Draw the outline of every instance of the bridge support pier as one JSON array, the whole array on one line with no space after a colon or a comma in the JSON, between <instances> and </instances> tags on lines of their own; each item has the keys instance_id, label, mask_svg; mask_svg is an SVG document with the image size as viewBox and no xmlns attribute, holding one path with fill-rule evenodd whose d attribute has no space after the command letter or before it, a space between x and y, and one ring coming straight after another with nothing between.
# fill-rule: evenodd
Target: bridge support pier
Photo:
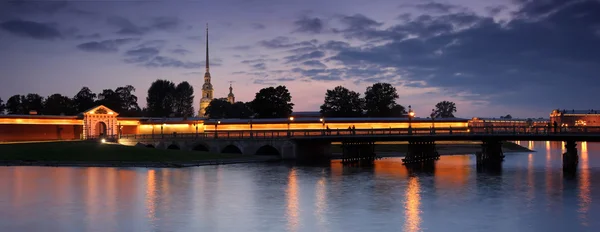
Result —
<instances>
[{"instance_id":1,"label":"bridge support pier","mask_svg":"<svg viewBox=\"0 0 600 232\"><path fill-rule=\"evenodd\" d=\"M404 164L413 164L418 163L420 164L428 162L430 163L436 161L434 160L439 160L440 155L437 151L434 141L409 141L407 154L402 160Z\"/></svg>"},{"instance_id":2,"label":"bridge support pier","mask_svg":"<svg viewBox=\"0 0 600 232\"><path fill-rule=\"evenodd\" d=\"M356 165L370 165L374 162L377 157L375 153L375 142L355 141L343 141L342 144L342 164L347 165L355 166Z\"/></svg>"},{"instance_id":3,"label":"bridge support pier","mask_svg":"<svg viewBox=\"0 0 600 232\"><path fill-rule=\"evenodd\" d=\"M477 161L477 166L491 166L498 165L502 163L505 157L502 150L502 142L493 140L485 140L482 144L482 152L476 153Z\"/></svg>"},{"instance_id":4,"label":"bridge support pier","mask_svg":"<svg viewBox=\"0 0 600 232\"><path fill-rule=\"evenodd\" d=\"M578 152L576 147L577 145L575 141L566 141L565 146L566 151L563 155L563 171L566 172L574 172L577 170L578 162Z\"/></svg>"}]
</instances>

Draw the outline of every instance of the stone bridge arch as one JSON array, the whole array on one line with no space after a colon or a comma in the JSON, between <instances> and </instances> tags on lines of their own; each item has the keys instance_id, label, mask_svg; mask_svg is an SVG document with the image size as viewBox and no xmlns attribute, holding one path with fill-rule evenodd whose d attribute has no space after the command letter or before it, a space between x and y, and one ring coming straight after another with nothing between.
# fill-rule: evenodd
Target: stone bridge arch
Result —
<instances>
[{"instance_id":1,"label":"stone bridge arch","mask_svg":"<svg viewBox=\"0 0 600 232\"><path fill-rule=\"evenodd\" d=\"M210 152L211 150L211 146L208 144L204 142L194 142L196 143L191 143L189 146L192 151L201 151Z\"/></svg>"},{"instance_id":2,"label":"stone bridge arch","mask_svg":"<svg viewBox=\"0 0 600 232\"><path fill-rule=\"evenodd\" d=\"M230 143L225 145L220 149L220 153L231 153L244 154L244 147L234 143Z\"/></svg>"},{"instance_id":3,"label":"stone bridge arch","mask_svg":"<svg viewBox=\"0 0 600 232\"><path fill-rule=\"evenodd\" d=\"M269 156L274 156L281 157L282 155L281 149L279 149L271 144L260 144L256 150L252 155Z\"/></svg>"}]
</instances>

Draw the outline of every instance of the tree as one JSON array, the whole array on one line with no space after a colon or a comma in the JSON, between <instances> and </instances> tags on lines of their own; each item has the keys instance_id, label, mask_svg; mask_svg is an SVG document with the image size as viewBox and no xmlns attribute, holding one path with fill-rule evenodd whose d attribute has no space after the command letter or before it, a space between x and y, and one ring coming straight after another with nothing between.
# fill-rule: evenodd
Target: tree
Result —
<instances>
[{"instance_id":1,"label":"tree","mask_svg":"<svg viewBox=\"0 0 600 232\"><path fill-rule=\"evenodd\" d=\"M259 118L277 118L288 117L292 113L293 105L294 105L291 101L291 96L288 90L285 86L278 86L276 87L270 87L261 89L257 94L256 92L255 98L251 104L253 112L256 113Z\"/></svg>"},{"instance_id":2,"label":"tree","mask_svg":"<svg viewBox=\"0 0 600 232\"><path fill-rule=\"evenodd\" d=\"M407 114L405 107L401 105L397 104L398 105L393 106L391 110L391 116L394 117L401 117Z\"/></svg>"},{"instance_id":3,"label":"tree","mask_svg":"<svg viewBox=\"0 0 600 232\"><path fill-rule=\"evenodd\" d=\"M109 108L118 112L119 113L121 113L121 101L120 96L116 92L111 89L105 89L100 93L98 95L98 99L96 103L96 105L103 105Z\"/></svg>"},{"instance_id":4,"label":"tree","mask_svg":"<svg viewBox=\"0 0 600 232\"><path fill-rule=\"evenodd\" d=\"M395 88L391 84L387 83L376 83L371 86L367 87L365 94L365 107L368 116L373 117L389 117L393 116L392 109L397 105L395 101L399 96L398 95Z\"/></svg>"},{"instance_id":5,"label":"tree","mask_svg":"<svg viewBox=\"0 0 600 232\"><path fill-rule=\"evenodd\" d=\"M66 96L62 96L62 95L57 93L50 96L45 99L43 108L42 113L48 115L62 115L60 114L69 115L73 115L77 113L76 107L74 105L73 100Z\"/></svg>"},{"instance_id":6,"label":"tree","mask_svg":"<svg viewBox=\"0 0 600 232\"><path fill-rule=\"evenodd\" d=\"M141 110L137 103L137 96L134 95L135 89L132 85L127 85L124 87L118 87L115 91L119 98L120 105L117 109L120 115L125 116L141 116Z\"/></svg>"},{"instance_id":7,"label":"tree","mask_svg":"<svg viewBox=\"0 0 600 232\"><path fill-rule=\"evenodd\" d=\"M25 96L19 95L12 95L7 101L6 105L6 109L8 112L8 114L29 114L26 111L22 102L25 98Z\"/></svg>"},{"instance_id":8,"label":"tree","mask_svg":"<svg viewBox=\"0 0 600 232\"><path fill-rule=\"evenodd\" d=\"M443 101L438 103L435 105L435 114L436 118L454 118L454 117L453 113L457 112L456 106L454 102L447 101Z\"/></svg>"},{"instance_id":9,"label":"tree","mask_svg":"<svg viewBox=\"0 0 600 232\"><path fill-rule=\"evenodd\" d=\"M157 80L153 82L148 90L147 99L147 106L148 116L155 117L167 117L171 115L174 111L174 104L173 102L175 90L175 86L173 82L166 80Z\"/></svg>"},{"instance_id":10,"label":"tree","mask_svg":"<svg viewBox=\"0 0 600 232\"><path fill-rule=\"evenodd\" d=\"M206 109L206 114L204 115L208 115L210 119L215 119L228 118L228 114L230 110L231 106L231 104L225 100L221 99L213 99L210 103L208 107Z\"/></svg>"},{"instance_id":11,"label":"tree","mask_svg":"<svg viewBox=\"0 0 600 232\"><path fill-rule=\"evenodd\" d=\"M174 111L176 116L181 117L192 117L194 114L193 102L194 100L194 91L192 86L188 82L184 81L180 83L175 87L174 106Z\"/></svg>"},{"instance_id":12,"label":"tree","mask_svg":"<svg viewBox=\"0 0 600 232\"><path fill-rule=\"evenodd\" d=\"M2 99L0 97L0 115L4 114L5 106Z\"/></svg>"},{"instance_id":13,"label":"tree","mask_svg":"<svg viewBox=\"0 0 600 232\"><path fill-rule=\"evenodd\" d=\"M505 115L507 116L500 116L501 119L512 119L512 116L509 114Z\"/></svg>"},{"instance_id":14,"label":"tree","mask_svg":"<svg viewBox=\"0 0 600 232\"><path fill-rule=\"evenodd\" d=\"M347 88L341 86L337 86L332 90L327 90L325 98L324 103L320 108L320 113L326 117L358 117L363 114L364 104L364 99L360 98L360 93L348 90Z\"/></svg>"},{"instance_id":15,"label":"tree","mask_svg":"<svg viewBox=\"0 0 600 232\"><path fill-rule=\"evenodd\" d=\"M232 105L227 113L227 118L236 118L245 119L249 118L254 114L250 108L250 104L242 102L235 102L234 104L230 104Z\"/></svg>"},{"instance_id":16,"label":"tree","mask_svg":"<svg viewBox=\"0 0 600 232\"><path fill-rule=\"evenodd\" d=\"M97 95L91 91L88 87L82 87L82 88L73 98L73 103L77 112L80 113L93 107L96 106L96 99Z\"/></svg>"},{"instance_id":17,"label":"tree","mask_svg":"<svg viewBox=\"0 0 600 232\"><path fill-rule=\"evenodd\" d=\"M22 97L22 103L25 109L24 114L27 114L32 111L37 111L35 112L41 113L41 112L43 108L43 98L39 95L30 93L26 95L24 99Z\"/></svg>"}]
</instances>

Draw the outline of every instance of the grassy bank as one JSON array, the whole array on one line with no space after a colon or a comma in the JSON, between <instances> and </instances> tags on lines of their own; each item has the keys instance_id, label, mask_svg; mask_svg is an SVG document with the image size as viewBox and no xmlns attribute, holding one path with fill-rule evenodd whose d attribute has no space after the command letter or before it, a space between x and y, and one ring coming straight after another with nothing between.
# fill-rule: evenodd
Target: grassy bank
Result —
<instances>
[{"instance_id":1,"label":"grassy bank","mask_svg":"<svg viewBox=\"0 0 600 232\"><path fill-rule=\"evenodd\" d=\"M18 162L49 163L54 163L58 162L67 163L71 162L76 163L95 163L99 164L106 163L133 162L156 163L179 163L209 161L228 159L247 159L252 157L239 154L219 154L206 152L194 151L168 150L126 146L115 144L103 144L95 142L83 141L75 142L53 142L31 143L5 144L0 144L0 162L7 164Z\"/></svg>"},{"instance_id":2,"label":"grassy bank","mask_svg":"<svg viewBox=\"0 0 600 232\"><path fill-rule=\"evenodd\" d=\"M471 153L481 150L481 143L467 141L465 142L449 142L437 143L436 146L439 152L443 154L448 154ZM377 143L375 147L375 152L387 152L406 153L408 149L408 142L387 142L385 143ZM502 146L505 152L526 152L531 151L524 147L514 143L510 142L504 142ZM331 148L333 153L342 153L342 148L340 143L334 143Z\"/></svg>"}]
</instances>

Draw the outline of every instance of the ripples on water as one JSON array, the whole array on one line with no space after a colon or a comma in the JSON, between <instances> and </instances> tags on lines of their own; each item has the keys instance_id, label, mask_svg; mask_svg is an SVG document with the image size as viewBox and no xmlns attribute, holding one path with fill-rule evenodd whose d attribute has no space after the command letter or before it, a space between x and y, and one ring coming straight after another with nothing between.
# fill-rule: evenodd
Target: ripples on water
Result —
<instances>
[{"instance_id":1,"label":"ripples on water","mask_svg":"<svg viewBox=\"0 0 600 232\"><path fill-rule=\"evenodd\" d=\"M600 144L579 143L580 167L576 177L563 177L561 156L563 148L561 142L520 142L538 152L507 154L501 173L477 172L473 156L443 156L432 170L421 171L407 170L398 158L379 160L373 168L348 168L335 161L328 167L300 167L272 164L245 164L177 169L105 168L0 167L0 231L378 231L599 231L600 195Z\"/></svg>"}]
</instances>

